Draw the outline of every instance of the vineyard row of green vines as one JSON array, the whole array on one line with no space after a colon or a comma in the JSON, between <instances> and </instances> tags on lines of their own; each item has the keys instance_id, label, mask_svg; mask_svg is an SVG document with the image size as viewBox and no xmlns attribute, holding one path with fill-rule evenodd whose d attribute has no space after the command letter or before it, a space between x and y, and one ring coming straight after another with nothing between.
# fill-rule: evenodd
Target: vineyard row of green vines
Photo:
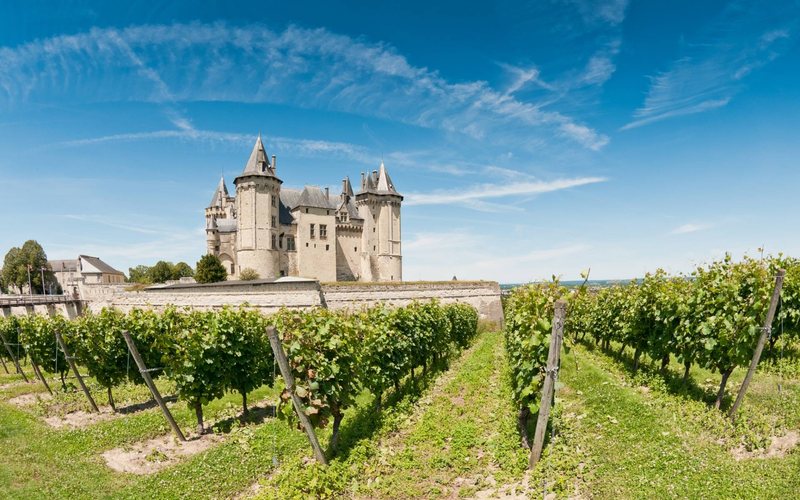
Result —
<instances>
[{"instance_id":1,"label":"vineyard row of green vines","mask_svg":"<svg viewBox=\"0 0 800 500\"><path fill-rule=\"evenodd\" d=\"M660 269L628 284L592 290L585 285L575 289L563 288L556 279L551 283L526 286L514 290L505 302L505 340L510 366L514 400L520 410L520 425L523 432L528 417L537 407L546 364L555 302L560 299L568 301L565 334L570 341L585 340L587 335L607 350L613 341L619 344L621 351L628 347L634 349L633 370L637 370L642 354L660 362L663 371L673 357L683 364L685 381L693 364L722 374L715 406L720 408L728 379L734 368L749 365L766 316L778 268L787 270L780 301L769 338L771 347L781 335L788 341L800 338L800 260L781 256L760 259L746 258L735 262L728 254L724 259L699 267L689 275L671 275Z\"/></svg>"},{"instance_id":2,"label":"vineyard row of green vines","mask_svg":"<svg viewBox=\"0 0 800 500\"><path fill-rule=\"evenodd\" d=\"M354 404L356 396L365 388L375 395L378 407L385 391L393 387L397 390L402 380L420 367L425 371L452 350L465 347L478 331L478 313L473 307L462 303L446 304L433 301L415 303L396 309L380 306L354 313L315 309L307 311L284 309L270 317L253 310L226 308L216 311L185 311L169 308L162 312L135 309L126 314L114 309L107 309L71 321L59 316L35 315L0 319L0 328L14 355L27 356L44 371L61 375L62 385L69 366L63 352L56 346L55 331L61 332L70 353L107 392L110 406L114 407L112 388L125 382L144 383L129 354L122 332L129 331L147 367L154 369L153 376L164 376L174 384L178 398L195 410L199 433L204 432L202 406L232 390L241 394L245 414L247 410L247 394L260 386L273 384L275 375L274 358L266 332L267 325L276 325L296 382L295 392L303 401L305 413L316 427L325 427L332 418L333 430L330 447L335 450L339 427L346 409ZM296 419L285 389L281 396L280 413L292 422ZM11 358L6 350L0 356Z\"/></svg>"}]
</instances>

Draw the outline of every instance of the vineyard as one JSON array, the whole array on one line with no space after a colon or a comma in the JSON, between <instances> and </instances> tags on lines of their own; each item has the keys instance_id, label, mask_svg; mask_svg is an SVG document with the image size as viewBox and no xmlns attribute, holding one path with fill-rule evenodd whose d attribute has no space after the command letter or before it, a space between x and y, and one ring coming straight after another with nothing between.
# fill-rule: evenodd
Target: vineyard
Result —
<instances>
[{"instance_id":1,"label":"vineyard","mask_svg":"<svg viewBox=\"0 0 800 500\"><path fill-rule=\"evenodd\" d=\"M0 431L0 494L4 497L152 497L368 498L425 497L566 496L789 497L798 486L800 427L800 261L782 257L733 261L730 257L699 268L689 276L673 276L660 270L628 284L594 289L586 285L571 289L554 282L516 288L505 300L505 325L502 331L481 329L475 309L464 304L416 303L401 308L377 307L356 312L283 310L269 317L248 309L132 311L105 310L69 321L59 317L32 316L0 318L0 330L6 346L0 357ZM541 460L528 471L528 449L547 376L557 379ZM177 443L144 383L152 377L179 427L187 431L187 444ZM731 410L761 336L767 341L754 380L738 413ZM563 347L557 367L546 369L553 332L561 328L553 316L563 301ZM294 384L290 392L267 333L274 326ZM302 422L308 421L324 447L325 465L314 460ZM139 453L141 470L120 472L109 458ZM92 413L69 363L73 362L102 408ZM765 327L780 270L786 270L771 323ZM140 370L122 334L127 331L146 369ZM185 457L174 450L198 448ZM167 443L160 448L146 448L150 442Z\"/></svg>"}]
</instances>

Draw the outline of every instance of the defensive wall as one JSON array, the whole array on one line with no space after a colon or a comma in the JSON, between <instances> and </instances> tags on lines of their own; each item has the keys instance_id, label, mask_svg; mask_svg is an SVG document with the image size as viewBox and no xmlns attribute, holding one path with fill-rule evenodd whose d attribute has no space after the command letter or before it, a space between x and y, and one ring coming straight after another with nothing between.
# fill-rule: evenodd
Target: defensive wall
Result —
<instances>
[{"instance_id":1,"label":"defensive wall","mask_svg":"<svg viewBox=\"0 0 800 500\"><path fill-rule=\"evenodd\" d=\"M179 284L151 287L137 291L118 285L85 285L81 287L81 301L69 300L63 303L2 305L2 315L7 316L13 314L62 314L72 319L86 309L96 312L105 307L113 307L126 312L134 308L149 308L161 310L168 306L202 309L218 309L224 306L245 306L255 308L266 314L278 311L281 307L306 309L316 307L356 310L381 303L397 307L416 301L439 300L443 303L462 302L472 305L477 309L482 320L501 325L503 321L500 289L497 282L484 281L362 283L320 283L314 280L286 278L279 280L234 281L210 284Z\"/></svg>"}]
</instances>

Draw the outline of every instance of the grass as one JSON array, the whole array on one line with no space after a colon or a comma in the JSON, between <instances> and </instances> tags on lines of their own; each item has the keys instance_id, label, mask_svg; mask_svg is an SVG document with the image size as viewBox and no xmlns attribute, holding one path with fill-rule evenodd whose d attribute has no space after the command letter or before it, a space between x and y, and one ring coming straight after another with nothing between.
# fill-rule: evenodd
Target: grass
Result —
<instances>
[{"instance_id":1,"label":"grass","mask_svg":"<svg viewBox=\"0 0 800 500\"><path fill-rule=\"evenodd\" d=\"M731 451L740 446L756 447L765 444L769 436L798 428L800 385L796 379L784 384L785 393L777 394L775 375L759 373L746 400L737 424L731 424L722 413L708 406L720 377L698 368L691 371L695 386L678 389L674 383L680 367L674 366L675 373L665 378L647 366L635 377L627 368L629 358L622 363L606 354L578 345L563 361L562 387L558 395L557 435L535 472L534 484L563 495L579 492L595 498L791 498L800 486L800 454L797 449L783 458L736 460ZM736 389L744 375L744 369L732 381L728 391Z\"/></svg>"},{"instance_id":2,"label":"grass","mask_svg":"<svg viewBox=\"0 0 800 500\"><path fill-rule=\"evenodd\" d=\"M543 458L533 471L526 472L527 452L520 447L511 400L501 332L485 332L467 349L413 382L407 379L399 392L386 395L382 412L375 411L374 398L366 391L347 413L342 426L339 453L326 469L313 463L306 437L282 421L239 422L240 398L234 393L205 406L206 419L216 421L215 432L226 434L223 442L147 477L118 473L104 465L102 451L127 446L170 432L158 408L151 407L77 429L52 429L42 418L89 408L81 392L73 387L33 406L21 408L7 402L16 395L45 392L41 384L24 384L18 375L0 375L0 498L228 498L245 493L261 498L425 498L505 495L610 498L793 498L800 487L800 448L779 458L735 460L734 451L768 446L771 437L800 429L800 385L796 358L772 356L755 377L736 424L711 407L720 375L694 367L689 384L681 384L682 367L675 361L664 375L656 362L645 361L636 375L632 375L630 350L621 355L580 344L563 357L551 429ZM113 391L119 407L148 401L146 389L128 384ZM179 425L187 431L194 426L194 414L181 402L170 404ZM732 377L723 406L728 407L746 371L738 368ZM277 391L264 387L248 396L251 401L276 400ZM100 406L105 404L105 392L90 378L89 385ZM169 383L157 381L164 395L173 393ZM322 429L318 437L325 444L330 430Z\"/></svg>"}]
</instances>

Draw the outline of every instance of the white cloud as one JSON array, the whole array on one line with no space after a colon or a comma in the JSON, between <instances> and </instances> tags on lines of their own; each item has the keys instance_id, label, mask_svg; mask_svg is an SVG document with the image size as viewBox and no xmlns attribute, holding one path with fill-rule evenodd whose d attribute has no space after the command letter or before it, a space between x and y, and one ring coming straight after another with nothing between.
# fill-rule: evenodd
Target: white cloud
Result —
<instances>
[{"instance_id":1,"label":"white cloud","mask_svg":"<svg viewBox=\"0 0 800 500\"><path fill-rule=\"evenodd\" d=\"M743 88L742 80L754 71L777 58L786 50L791 34L789 30L782 28L771 29L765 32L763 27L783 17L797 16L796 9L789 4L776 3L778 16L773 9L765 9L759 4L744 5L734 2L728 6L717 22L713 23L699 39L687 46L682 56L672 63L669 69L651 78L651 84L643 104L634 112L633 120L620 129L626 130L666 119L708 111L726 106Z\"/></svg>"},{"instance_id":2,"label":"white cloud","mask_svg":"<svg viewBox=\"0 0 800 500\"><path fill-rule=\"evenodd\" d=\"M711 228L712 226L708 224L688 223L677 227L672 230L669 234L685 234L697 232L706 230Z\"/></svg>"},{"instance_id":3,"label":"white cloud","mask_svg":"<svg viewBox=\"0 0 800 500\"><path fill-rule=\"evenodd\" d=\"M424 205L458 204L491 198L497 198L522 195L533 195L551 192L606 181L606 178L598 177L581 177L577 178L559 179L551 181L530 181L510 182L503 184L483 184L464 189L452 190L441 190L430 193L410 193L406 196L405 206Z\"/></svg>"},{"instance_id":4,"label":"white cloud","mask_svg":"<svg viewBox=\"0 0 800 500\"><path fill-rule=\"evenodd\" d=\"M553 139L566 138L590 149L601 149L609 138L563 113L543 109L540 104L518 100L508 92L496 91L483 81L452 83L430 69L413 66L387 44L369 42L332 33L326 30L290 27L279 34L259 25L234 27L223 24L192 24L134 26L121 30L95 28L83 34L58 36L12 48L0 48L0 101L12 105L35 96L91 100L141 100L162 103L176 103L196 100L276 103L361 114L456 133L465 133L499 142L515 141L508 130L513 129L517 136L541 135ZM511 90L538 79L537 70L521 71ZM180 117L172 122L181 130L191 131L191 124Z\"/></svg>"}]
</instances>

